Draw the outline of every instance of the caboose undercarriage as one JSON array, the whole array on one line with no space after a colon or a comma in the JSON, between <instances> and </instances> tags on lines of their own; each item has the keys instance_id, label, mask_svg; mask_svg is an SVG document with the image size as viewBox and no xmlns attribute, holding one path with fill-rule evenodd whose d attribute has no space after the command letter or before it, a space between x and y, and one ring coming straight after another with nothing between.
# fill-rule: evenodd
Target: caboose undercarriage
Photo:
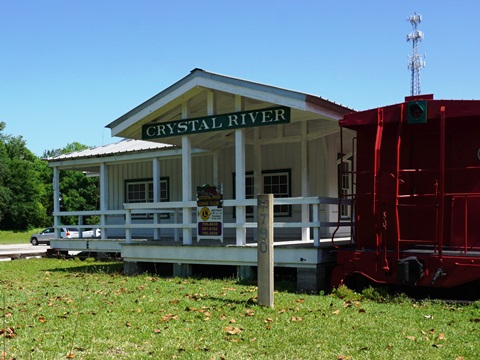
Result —
<instances>
[{"instance_id":1,"label":"caboose undercarriage","mask_svg":"<svg viewBox=\"0 0 480 360\"><path fill-rule=\"evenodd\" d=\"M399 259L392 253L378 254L374 251L353 249L339 251L337 255L337 266L334 270L332 276L333 285L337 286L345 282L347 278L355 274L360 275L378 284L410 285L415 286L450 288L474 282L480 279L480 251L470 251L467 256L459 251L444 251L441 258L437 252L427 249L411 249L403 251Z\"/></svg>"}]
</instances>

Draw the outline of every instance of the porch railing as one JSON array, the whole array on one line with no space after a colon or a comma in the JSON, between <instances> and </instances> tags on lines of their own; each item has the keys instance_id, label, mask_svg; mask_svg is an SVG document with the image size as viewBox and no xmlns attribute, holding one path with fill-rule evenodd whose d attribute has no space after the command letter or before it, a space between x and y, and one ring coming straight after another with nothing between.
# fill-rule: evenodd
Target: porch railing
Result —
<instances>
[{"instance_id":1,"label":"porch railing","mask_svg":"<svg viewBox=\"0 0 480 360\"><path fill-rule=\"evenodd\" d=\"M94 226L101 229L101 238L106 239L106 229L125 229L125 242L132 242L132 230L136 228L149 229L156 231L163 229L169 229L173 230L174 241L179 241L179 232L187 229L191 231L197 227L197 219L196 215L197 207L197 201L179 202L133 203L126 203L123 210L58 212L54 214L54 227L59 231L65 225L60 225L61 216L78 216L78 228L91 228L93 225L83 225L83 217L100 216L100 224ZM296 205L305 206L306 215L301 218L309 218L305 221L282 221L274 220L274 228L296 228L305 230L308 238L303 240L311 240L310 231L312 231L314 246L320 246L320 234L322 228L352 227L353 223L349 220L338 221L336 218L332 221L321 220L322 207L327 205L336 206L337 215L340 210L340 206L351 206L351 200L326 197L299 197L297 198L274 198L274 205ZM244 200L223 200L223 208L250 207L257 207L257 199L248 199ZM242 222L235 221L222 223L224 228L242 229L257 228L256 217ZM152 215L153 219L150 223L136 223L132 221L135 214L145 214ZM124 216L125 220L124 224L108 224L106 218L110 216ZM185 223L181 215L184 211L195 213L190 222ZM173 221L163 222L155 215L168 214L173 217ZM246 245L246 240L237 238L237 245Z\"/></svg>"}]
</instances>

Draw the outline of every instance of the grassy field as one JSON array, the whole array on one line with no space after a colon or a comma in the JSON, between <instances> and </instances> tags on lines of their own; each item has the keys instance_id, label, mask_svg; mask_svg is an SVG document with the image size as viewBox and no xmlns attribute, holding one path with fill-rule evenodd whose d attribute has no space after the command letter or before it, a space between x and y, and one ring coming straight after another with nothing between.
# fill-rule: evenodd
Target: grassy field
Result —
<instances>
[{"instance_id":1,"label":"grassy field","mask_svg":"<svg viewBox=\"0 0 480 360\"><path fill-rule=\"evenodd\" d=\"M370 288L360 295L344 288L331 295L306 295L284 290L277 283L274 308L259 307L256 300L257 288L252 284L243 284L233 279L167 278L144 275L128 277L122 275L122 264L89 261L50 259L30 259L0 263L2 298L2 350L5 359L241 359L453 359L477 359L480 351L480 302L464 305L430 301L414 302L403 296L387 298Z\"/></svg>"},{"instance_id":2,"label":"grassy field","mask_svg":"<svg viewBox=\"0 0 480 360\"><path fill-rule=\"evenodd\" d=\"M30 236L35 233L37 233L43 230L45 228L41 228L39 229L35 229L28 231L15 232L13 231L0 231L0 245L7 244L14 244L29 243L30 239Z\"/></svg>"}]
</instances>

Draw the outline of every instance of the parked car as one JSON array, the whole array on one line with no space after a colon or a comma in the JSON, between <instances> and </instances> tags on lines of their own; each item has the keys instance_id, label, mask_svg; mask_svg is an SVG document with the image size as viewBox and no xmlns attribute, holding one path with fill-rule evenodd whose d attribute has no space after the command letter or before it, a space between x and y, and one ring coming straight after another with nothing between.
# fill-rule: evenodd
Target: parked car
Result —
<instances>
[{"instance_id":1,"label":"parked car","mask_svg":"<svg viewBox=\"0 0 480 360\"><path fill-rule=\"evenodd\" d=\"M82 230L82 238L97 238L101 236L101 232L99 228L86 228ZM75 237L79 237L80 236L80 232L77 228L77 236ZM74 237L76 236L71 236Z\"/></svg>"},{"instance_id":2,"label":"parked car","mask_svg":"<svg viewBox=\"0 0 480 360\"><path fill-rule=\"evenodd\" d=\"M48 227L38 233L31 235L30 241L32 245L45 244L49 245L52 238L55 238L55 229L52 227ZM63 238L78 237L78 229L74 228L62 228L61 233L61 237Z\"/></svg>"},{"instance_id":3,"label":"parked car","mask_svg":"<svg viewBox=\"0 0 480 360\"><path fill-rule=\"evenodd\" d=\"M55 238L55 229L52 227L47 227L39 233L31 235L30 241L32 245L37 246L35 245L44 244L49 245L52 238ZM78 228L70 227L65 227L61 229L61 238L79 238L80 234L80 230ZM84 229L82 232L82 238L100 237L101 233L99 228L92 228L90 229Z\"/></svg>"}]
</instances>

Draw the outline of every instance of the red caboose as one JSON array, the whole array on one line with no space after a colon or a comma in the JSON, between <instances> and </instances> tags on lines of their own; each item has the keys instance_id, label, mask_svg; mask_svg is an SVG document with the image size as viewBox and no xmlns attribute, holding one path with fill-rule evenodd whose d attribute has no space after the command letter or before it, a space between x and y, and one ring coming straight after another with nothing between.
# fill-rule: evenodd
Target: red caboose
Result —
<instances>
[{"instance_id":1,"label":"red caboose","mask_svg":"<svg viewBox=\"0 0 480 360\"><path fill-rule=\"evenodd\" d=\"M338 264L332 275L333 286L337 286L352 275L359 274L377 283L390 284L408 284L421 286L447 288L480 280L480 101L450 100L433 100L433 94L406 98L404 103L397 104L347 115L340 122L340 127L356 131L356 141L353 149L356 160L352 175L355 186L353 197L355 225L353 231L353 246L338 250L337 260Z\"/></svg>"}]
</instances>

